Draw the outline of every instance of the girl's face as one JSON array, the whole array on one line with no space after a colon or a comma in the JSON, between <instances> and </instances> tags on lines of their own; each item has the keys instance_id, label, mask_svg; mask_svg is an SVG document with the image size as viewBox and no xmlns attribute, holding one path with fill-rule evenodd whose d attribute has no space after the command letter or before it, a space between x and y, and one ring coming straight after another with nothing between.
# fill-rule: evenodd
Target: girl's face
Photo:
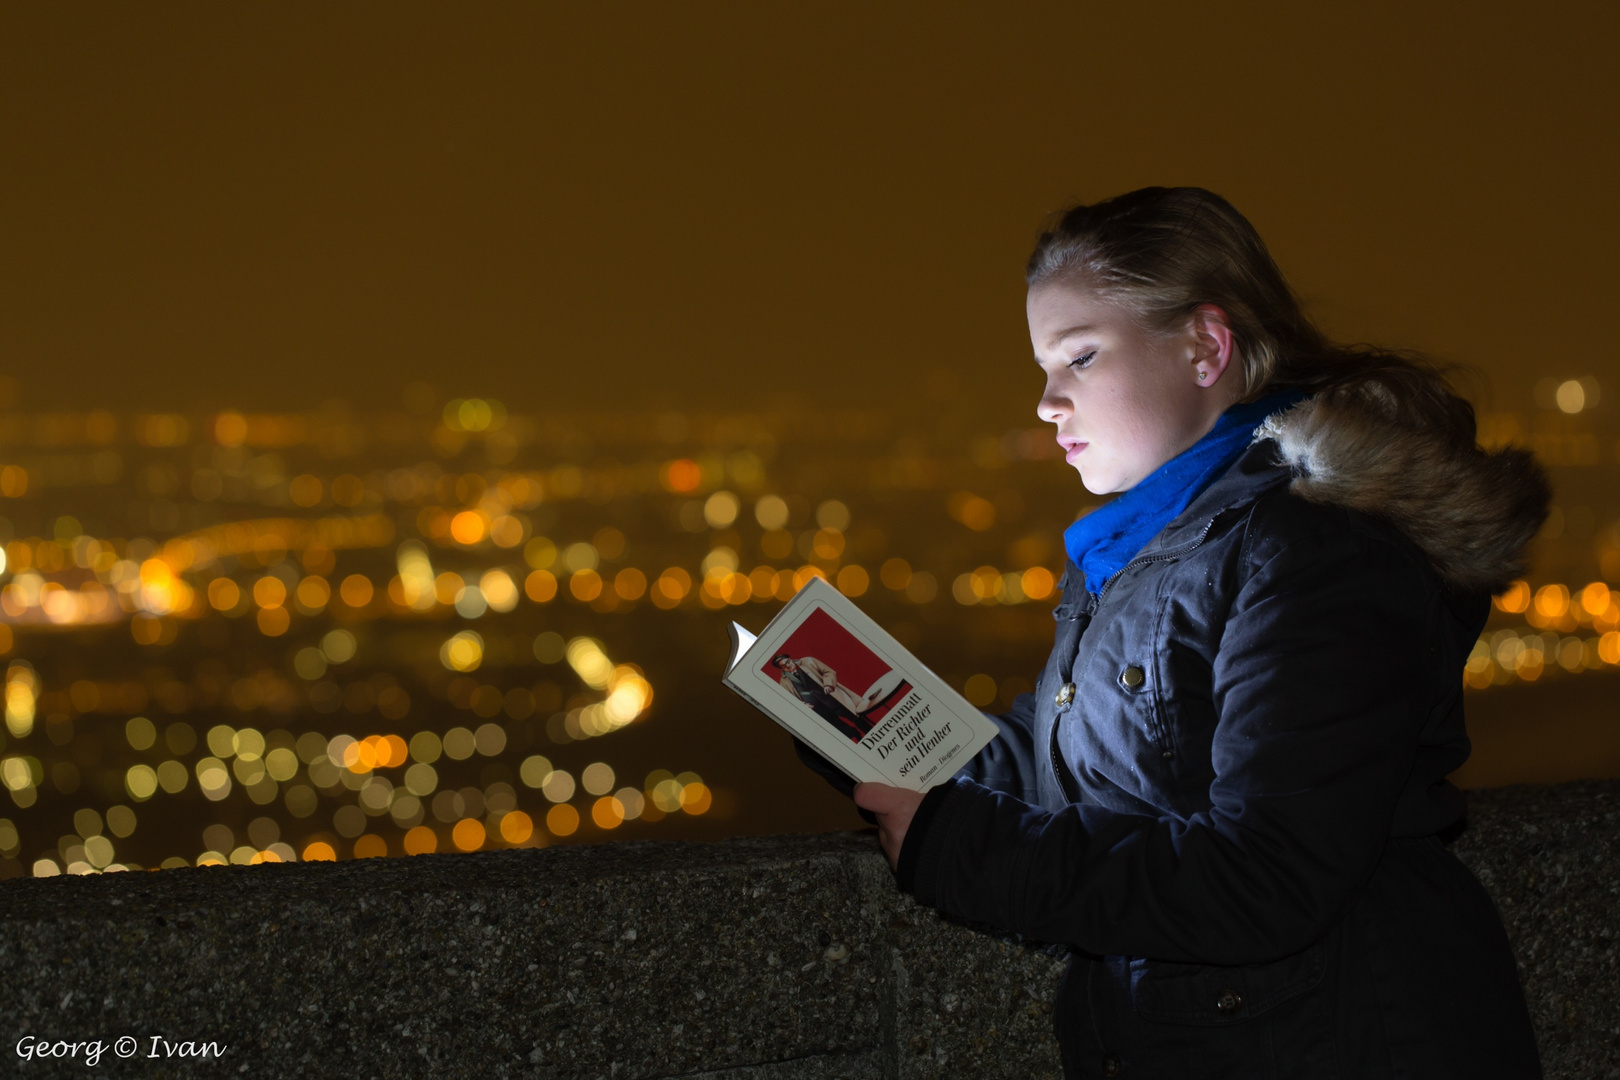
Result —
<instances>
[{"instance_id":1,"label":"girl's face","mask_svg":"<svg viewBox=\"0 0 1620 1080\"><path fill-rule=\"evenodd\" d=\"M1027 312L1035 359L1046 375L1046 386L1037 409L1039 419L1057 426L1057 440L1089 491L1099 494L1128 490L1210 431L1221 412L1241 395L1233 392L1237 378L1221 379L1230 358L1230 339L1221 310L1207 305L1194 314L1185 330L1157 335L1141 329L1126 308L1099 300L1077 284L1058 280L1037 285L1028 292Z\"/></svg>"}]
</instances>

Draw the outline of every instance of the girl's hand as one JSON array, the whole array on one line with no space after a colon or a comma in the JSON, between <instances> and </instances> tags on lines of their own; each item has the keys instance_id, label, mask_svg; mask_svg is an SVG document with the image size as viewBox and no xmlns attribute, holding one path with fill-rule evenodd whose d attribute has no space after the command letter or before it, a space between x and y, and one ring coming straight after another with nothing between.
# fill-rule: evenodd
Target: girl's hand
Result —
<instances>
[{"instance_id":1,"label":"girl's hand","mask_svg":"<svg viewBox=\"0 0 1620 1080\"><path fill-rule=\"evenodd\" d=\"M856 805L871 812L877 817L880 843L892 867L896 867L906 833L917 809L924 797L922 793L878 783L867 782L856 785L853 795Z\"/></svg>"}]
</instances>

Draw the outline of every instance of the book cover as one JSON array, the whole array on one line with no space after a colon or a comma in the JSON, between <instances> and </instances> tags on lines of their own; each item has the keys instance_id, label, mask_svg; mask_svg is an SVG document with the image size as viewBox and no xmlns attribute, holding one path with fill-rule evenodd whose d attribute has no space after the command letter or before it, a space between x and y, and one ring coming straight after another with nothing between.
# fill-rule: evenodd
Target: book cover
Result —
<instances>
[{"instance_id":1,"label":"book cover","mask_svg":"<svg viewBox=\"0 0 1620 1080\"><path fill-rule=\"evenodd\" d=\"M757 636L734 622L731 627L732 649L723 683L799 738L857 782L874 781L923 792L949 778L997 734L996 724L943 681L836 589L820 578L812 578Z\"/></svg>"}]
</instances>

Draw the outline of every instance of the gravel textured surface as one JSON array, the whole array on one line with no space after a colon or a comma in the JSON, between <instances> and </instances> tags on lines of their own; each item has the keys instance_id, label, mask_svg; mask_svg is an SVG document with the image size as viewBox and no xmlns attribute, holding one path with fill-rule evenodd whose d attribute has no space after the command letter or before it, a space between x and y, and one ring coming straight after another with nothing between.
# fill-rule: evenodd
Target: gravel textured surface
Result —
<instances>
[{"instance_id":1,"label":"gravel textured surface","mask_svg":"<svg viewBox=\"0 0 1620 1080\"><path fill-rule=\"evenodd\" d=\"M1482 881L1498 905L1518 962L1547 1078L1620 1080L1620 780L1602 780L1543 786L1511 787L1470 793L1470 826L1452 848Z\"/></svg>"},{"instance_id":2,"label":"gravel textured surface","mask_svg":"<svg viewBox=\"0 0 1620 1080\"><path fill-rule=\"evenodd\" d=\"M89 1046L70 1058L18 1059L17 1039L105 1043L92 1075L125 1076L699 1078L714 1080L1054 1077L1059 1073L1049 1007L1062 964L1048 955L951 926L899 894L869 834L744 838L716 844L640 843L320 864L225 867L0 883L0 1007L19 1076L85 1076ZM1455 846L1497 899L1519 958L1549 1077L1620 1077L1620 781L1475 792L1471 828ZM115 1039L136 1039L134 1057L118 1058ZM224 1046L223 1057L195 1056L209 1041Z\"/></svg>"}]
</instances>

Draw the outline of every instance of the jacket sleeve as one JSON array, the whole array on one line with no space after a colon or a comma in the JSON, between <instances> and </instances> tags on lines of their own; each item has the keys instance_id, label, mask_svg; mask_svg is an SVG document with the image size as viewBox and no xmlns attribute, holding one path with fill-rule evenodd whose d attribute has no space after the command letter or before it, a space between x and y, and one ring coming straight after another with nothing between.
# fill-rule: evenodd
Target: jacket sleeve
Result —
<instances>
[{"instance_id":1,"label":"jacket sleeve","mask_svg":"<svg viewBox=\"0 0 1620 1080\"><path fill-rule=\"evenodd\" d=\"M1034 694L1023 694L1015 698L1011 709L1005 714L990 717L998 727L998 737L988 744L957 773L958 778L970 780L988 789L1009 794L1029 803L1038 802L1037 771L1041 760L1034 745L1035 718L1036 708Z\"/></svg>"},{"instance_id":2,"label":"jacket sleeve","mask_svg":"<svg viewBox=\"0 0 1620 1080\"><path fill-rule=\"evenodd\" d=\"M1034 694L1023 694L1015 698L1008 712L991 718L997 725L998 737L981 750L956 776L991 789L1008 794L1032 804L1041 803L1039 781L1048 753L1045 747L1037 746L1037 700ZM1067 563L1058 586L1061 601L1054 616L1061 618L1079 606L1087 595L1083 575L1072 563Z\"/></svg>"},{"instance_id":3,"label":"jacket sleeve","mask_svg":"<svg viewBox=\"0 0 1620 1080\"><path fill-rule=\"evenodd\" d=\"M1187 819L1134 815L1091 804L1072 804L1054 813L968 778L935 795L921 833L906 836L902 886L950 915L1095 953L1213 964L1259 963L1295 952L1321 937L1341 916L1377 863L1415 754L1417 736L1442 693L1431 645L1436 592L1432 577L1405 550L1357 530L1321 528L1247 554L1248 572L1228 614L1211 675L1218 720L1213 743L1212 807Z\"/></svg>"}]
</instances>

